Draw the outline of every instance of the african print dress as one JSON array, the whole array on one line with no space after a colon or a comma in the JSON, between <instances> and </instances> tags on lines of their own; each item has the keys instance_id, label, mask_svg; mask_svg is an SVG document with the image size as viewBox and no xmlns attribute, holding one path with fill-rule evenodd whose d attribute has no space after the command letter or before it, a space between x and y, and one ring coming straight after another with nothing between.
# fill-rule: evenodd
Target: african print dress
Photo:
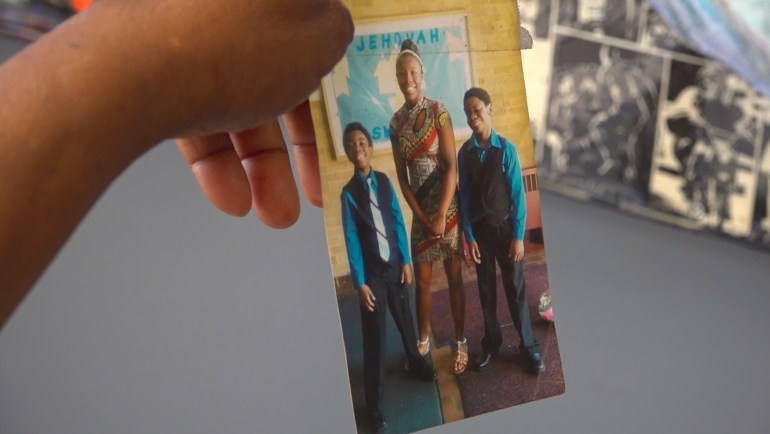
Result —
<instances>
[{"instance_id":1,"label":"african print dress","mask_svg":"<svg viewBox=\"0 0 770 434\"><path fill-rule=\"evenodd\" d=\"M445 107L436 101L423 97L411 110L404 105L394 115L390 123L390 135L398 138L398 149L406 163L409 175L410 187L424 213L430 217L437 213L443 189L443 171L439 163L439 129L452 121ZM461 248L459 226L458 197L456 192L447 211L445 232L443 238L437 239L425 234L420 224L413 219L411 231L411 240L414 262L440 261L455 255L461 255ZM425 110L424 122L419 130L415 130L415 122Z\"/></svg>"}]
</instances>

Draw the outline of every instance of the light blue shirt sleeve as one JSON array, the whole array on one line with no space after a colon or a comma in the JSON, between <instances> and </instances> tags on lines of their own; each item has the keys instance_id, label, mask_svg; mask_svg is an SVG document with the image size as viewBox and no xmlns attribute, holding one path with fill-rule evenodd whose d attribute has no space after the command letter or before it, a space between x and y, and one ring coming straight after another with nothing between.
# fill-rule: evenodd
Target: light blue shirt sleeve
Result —
<instances>
[{"instance_id":1,"label":"light blue shirt sleeve","mask_svg":"<svg viewBox=\"0 0 770 434\"><path fill-rule=\"evenodd\" d=\"M509 215L511 223L512 234L516 240L523 240L526 226L526 199L522 176L522 172L517 152L512 143L506 141L500 144L504 147L503 162L503 169L506 179L506 185L511 198L512 208Z\"/></svg>"},{"instance_id":2,"label":"light blue shirt sleeve","mask_svg":"<svg viewBox=\"0 0 770 434\"><path fill-rule=\"evenodd\" d=\"M392 183L388 178L388 185L390 189L392 198L390 207L395 228L397 240L397 246L402 256L404 265L411 265L411 259L408 244L408 240L403 216L397 196Z\"/></svg>"},{"instance_id":3,"label":"light blue shirt sleeve","mask_svg":"<svg viewBox=\"0 0 770 434\"><path fill-rule=\"evenodd\" d=\"M353 215L356 205L352 197L347 191L343 191L341 196L343 229L347 253L353 284L356 289L361 288L365 283L365 279L363 261L363 254L356 226L353 219Z\"/></svg>"},{"instance_id":4,"label":"light blue shirt sleeve","mask_svg":"<svg viewBox=\"0 0 770 434\"><path fill-rule=\"evenodd\" d=\"M461 225L462 229L465 234L467 243L471 243L475 241L473 234L471 223L470 204L470 182L469 175L465 166L464 158L465 152L468 152L465 145L463 145L460 150L457 157L458 161L459 183L460 214L461 220Z\"/></svg>"}]
</instances>

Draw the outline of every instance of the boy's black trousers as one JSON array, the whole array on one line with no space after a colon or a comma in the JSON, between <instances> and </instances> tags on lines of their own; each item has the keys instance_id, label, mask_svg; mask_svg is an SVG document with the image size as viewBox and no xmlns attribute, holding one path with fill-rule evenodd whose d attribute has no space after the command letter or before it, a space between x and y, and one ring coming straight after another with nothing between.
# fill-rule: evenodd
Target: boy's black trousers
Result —
<instances>
[{"instance_id":1,"label":"boy's black trousers","mask_svg":"<svg viewBox=\"0 0 770 434\"><path fill-rule=\"evenodd\" d=\"M506 225L502 225L495 228L485 227L474 228L474 233L481 257L481 263L476 265L480 302L483 314L485 333L482 342L482 351L489 354L497 354L502 342L502 335L496 313L497 309L496 270L495 263L499 264L505 295L513 324L517 331L520 339L519 347L528 352L539 351L539 344L532 332L531 320L526 295L526 286L523 261L514 262L508 256L513 237L510 228Z\"/></svg>"},{"instance_id":2,"label":"boy's black trousers","mask_svg":"<svg viewBox=\"0 0 770 434\"><path fill-rule=\"evenodd\" d=\"M416 366L416 360L421 357L417 349L417 340L415 328L409 301L409 294L407 288L400 283L401 273L401 267L388 264L380 263L372 270L367 270L367 283L376 298L374 312L370 312L360 304L363 335L364 379L365 393L368 410L373 413L379 412L384 390L384 382L386 342L386 313L389 308L397 328L400 334L404 349L411 366Z\"/></svg>"}]
</instances>

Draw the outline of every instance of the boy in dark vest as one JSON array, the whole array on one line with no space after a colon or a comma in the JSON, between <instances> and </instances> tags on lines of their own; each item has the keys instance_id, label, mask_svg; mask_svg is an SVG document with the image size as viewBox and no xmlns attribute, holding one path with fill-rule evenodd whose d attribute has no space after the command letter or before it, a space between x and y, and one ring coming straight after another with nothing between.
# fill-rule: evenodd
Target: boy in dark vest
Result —
<instances>
[{"instance_id":1,"label":"boy in dark vest","mask_svg":"<svg viewBox=\"0 0 770 434\"><path fill-rule=\"evenodd\" d=\"M530 369L537 374L543 373L545 369L538 342L533 335L527 301L523 264L526 205L520 164L516 150L511 142L497 134L492 128L492 106L489 94L482 88L471 88L464 94L464 106L467 122L473 133L471 138L463 144L458 154L460 200L462 224L471 255L476 264L480 300L483 313L485 332L482 342L482 351L475 364L478 370L484 369L498 353L503 340L496 314L497 299L495 261L499 265L506 298L513 323L519 335L521 352L526 358Z\"/></svg>"},{"instance_id":2,"label":"boy in dark vest","mask_svg":"<svg viewBox=\"0 0 770 434\"><path fill-rule=\"evenodd\" d=\"M352 280L360 298L364 353L364 381L366 401L372 430L379 433L388 427L380 406L383 396L386 335L386 312L388 307L401 336L408 363L410 373L414 378L426 381L434 381L437 373L419 353L414 343L417 339L406 287L411 284L413 276L404 219L392 184L386 175L371 168L370 161L373 151L371 135L360 123L355 122L346 126L343 137L346 154L355 167L353 176L343 189L341 196L343 227Z\"/></svg>"}]
</instances>

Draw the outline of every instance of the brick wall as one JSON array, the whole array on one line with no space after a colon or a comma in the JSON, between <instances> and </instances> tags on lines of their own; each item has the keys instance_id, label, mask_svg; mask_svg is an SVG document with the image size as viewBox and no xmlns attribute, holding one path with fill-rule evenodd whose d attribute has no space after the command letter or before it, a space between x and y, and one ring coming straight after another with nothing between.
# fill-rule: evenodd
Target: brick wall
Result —
<instances>
[{"instance_id":1,"label":"brick wall","mask_svg":"<svg viewBox=\"0 0 770 434\"><path fill-rule=\"evenodd\" d=\"M391 20L395 17L413 18L438 13L464 12L468 14L468 25L474 85L488 89L493 101L493 124L496 131L516 143L523 168L533 167L535 163L520 55L516 5L514 0L445 0L417 1L413 0L390 2L378 0L346 0L356 22L384 20ZM316 92L311 99L311 104L318 143L327 237L333 275L337 277L349 274L349 269L342 231L339 196L342 188L352 175L353 167L345 157L335 158L334 146L330 135L321 92ZM399 195L408 229L411 225L411 213L398 188L391 151L376 151L372 161L372 166L390 177ZM456 137L457 149L468 137ZM466 119L453 119L454 123L464 123Z\"/></svg>"}]
</instances>

